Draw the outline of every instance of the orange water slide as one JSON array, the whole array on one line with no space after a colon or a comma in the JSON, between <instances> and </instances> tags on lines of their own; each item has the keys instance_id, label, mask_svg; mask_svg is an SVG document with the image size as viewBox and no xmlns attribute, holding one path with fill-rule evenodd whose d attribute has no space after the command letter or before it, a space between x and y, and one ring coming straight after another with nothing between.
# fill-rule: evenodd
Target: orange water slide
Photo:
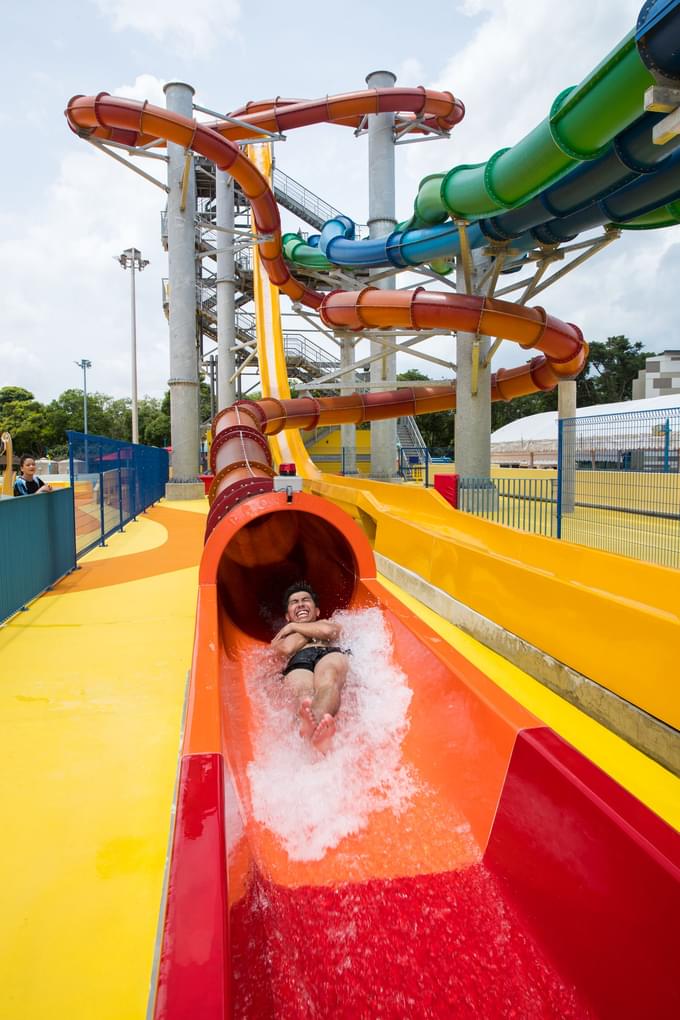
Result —
<instances>
[{"instance_id":1,"label":"orange water slide","mask_svg":"<svg viewBox=\"0 0 680 1020\"><path fill-rule=\"evenodd\" d=\"M505 693L390 594L377 580L373 555L364 532L336 506L313 495L270 491L242 500L216 523L206 543L200 567L196 635L153 1020L329 1016L507 1016L603 1017L670 1016L680 1003L673 975L674 918L680 906L680 841L676 833ZM392 660L409 692L408 720L383 776L374 767L383 752L384 731L370 720L348 771L328 760L310 761L287 716L273 733L268 731L257 686L267 686L266 698L278 699L275 677L257 672L281 612L281 591L302 576L317 588L324 617L340 610L377 614L390 639ZM338 829L334 814L320 812L335 834L318 853L307 854L318 797L329 798L347 781L356 781L359 797L372 782L377 796L368 812ZM269 801L288 798L300 826L297 852L261 811L262 759L272 750ZM361 687L381 662L356 659L353 687ZM396 774L408 777L408 790L395 805L386 794ZM293 766L279 755L278 741L293 748ZM341 717L337 740L353 725L349 715Z\"/></svg>"},{"instance_id":2,"label":"orange water slide","mask_svg":"<svg viewBox=\"0 0 680 1020\"><path fill-rule=\"evenodd\" d=\"M413 292L386 292L371 287L360 291L322 293L308 288L292 276L282 254L280 216L269 182L238 146L212 128L158 107L101 93L92 97L76 96L69 103L65 114L73 131L86 137L104 129L127 132L132 145L141 137L162 138L201 153L234 176L251 203L255 225L261 239L257 250L271 282L293 300L318 310L327 326L359 332L367 328L391 328L461 330L513 339L524 347L542 351L545 355L516 370L500 370L491 381L495 399L508 399L555 386L560 379L572 379L583 369L588 349L579 328L549 316L542 307L529 308L493 299L463 294L429 292L419 288ZM362 401L358 398L333 398L322 405L327 422L361 421L369 406L376 407L376 417L389 417L414 410L399 410L397 397L374 394ZM452 407L455 399L452 388L433 389L426 399L419 395L410 406L422 412ZM348 418L347 399L354 401ZM286 426L280 419L273 431Z\"/></svg>"},{"instance_id":3,"label":"orange water slide","mask_svg":"<svg viewBox=\"0 0 680 1020\"><path fill-rule=\"evenodd\" d=\"M91 97L73 97L65 112L72 130L87 137L102 131L124 131L132 145L142 138L161 138L191 148L214 160L217 166L233 175L251 202L256 229L262 238L258 246L259 256L271 282L294 300L317 309L324 323L331 328L359 333L365 329L456 330L511 339L524 348L543 352L524 366L510 370L502 369L492 375L492 398L506 400L553 387L562 379L572 379L581 372L587 356L587 345L579 328L548 315L542 307L529 308L490 298L462 294L430 292L420 287L410 292L390 292L368 287L358 291L322 293L307 288L293 277L282 255L280 217L268 180L237 145L210 127L150 104L112 97L104 93ZM212 505L209 529L233 501L232 484L238 480L240 497L267 489L257 480L272 478L271 459L261 437L243 430L253 426L256 433L273 434L287 428L312 428L319 425L358 423L455 407L455 386L411 389L328 398L287 400L264 399L246 413L252 420L244 425L241 412L226 424L239 427L238 443L248 442L253 449L240 455L231 449L236 432L227 448L215 428L212 469L217 476L211 492Z\"/></svg>"},{"instance_id":4,"label":"orange water slide","mask_svg":"<svg viewBox=\"0 0 680 1020\"><path fill-rule=\"evenodd\" d=\"M250 102L241 108L227 115L231 119L207 121L203 124L228 139L242 141L262 138L262 131L278 132L325 123L329 123L358 129L365 116L383 113L395 113L414 123L411 130L417 133L432 130L447 132L464 118L464 107L462 102L447 91L441 92L420 86L416 88L396 88L370 89L319 98L314 100L277 98ZM92 133L97 137L131 146L165 144L165 136L153 133L148 124L135 130L110 124L98 124Z\"/></svg>"}]
</instances>

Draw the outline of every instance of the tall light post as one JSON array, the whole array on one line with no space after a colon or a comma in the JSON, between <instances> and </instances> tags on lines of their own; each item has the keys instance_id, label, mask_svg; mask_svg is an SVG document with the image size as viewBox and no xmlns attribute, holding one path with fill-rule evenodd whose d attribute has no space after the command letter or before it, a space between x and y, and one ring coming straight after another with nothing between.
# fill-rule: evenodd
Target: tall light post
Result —
<instances>
[{"instance_id":1,"label":"tall light post","mask_svg":"<svg viewBox=\"0 0 680 1020\"><path fill-rule=\"evenodd\" d=\"M86 435L88 430L87 411L87 370L92 368L92 362L89 360L84 358L80 361L73 362L82 369L83 375L83 405L84 423L83 430Z\"/></svg>"},{"instance_id":2,"label":"tall light post","mask_svg":"<svg viewBox=\"0 0 680 1020\"><path fill-rule=\"evenodd\" d=\"M116 257L123 269L131 269L131 340L132 384L132 440L135 444L139 442L138 421L137 367L136 340L136 307L135 270L141 271L149 264L149 260L142 259L142 252L135 248L129 248Z\"/></svg>"}]
</instances>

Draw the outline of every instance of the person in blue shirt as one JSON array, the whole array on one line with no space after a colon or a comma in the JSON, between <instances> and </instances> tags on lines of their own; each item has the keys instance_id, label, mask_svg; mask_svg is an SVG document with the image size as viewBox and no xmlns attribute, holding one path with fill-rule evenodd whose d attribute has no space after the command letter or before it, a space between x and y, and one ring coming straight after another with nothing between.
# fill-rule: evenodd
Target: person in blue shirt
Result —
<instances>
[{"instance_id":1,"label":"person in blue shirt","mask_svg":"<svg viewBox=\"0 0 680 1020\"><path fill-rule=\"evenodd\" d=\"M20 469L14 484L14 496L27 496L27 495L48 493L53 491L52 486L43 482L36 474L36 468L35 459L30 455L23 455L20 459Z\"/></svg>"}]
</instances>

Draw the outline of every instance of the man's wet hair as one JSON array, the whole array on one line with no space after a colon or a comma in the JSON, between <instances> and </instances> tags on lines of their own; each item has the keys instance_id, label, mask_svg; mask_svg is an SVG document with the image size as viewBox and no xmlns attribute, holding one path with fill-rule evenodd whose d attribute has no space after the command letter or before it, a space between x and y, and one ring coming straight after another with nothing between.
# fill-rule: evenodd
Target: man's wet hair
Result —
<instances>
[{"instance_id":1,"label":"man's wet hair","mask_svg":"<svg viewBox=\"0 0 680 1020\"><path fill-rule=\"evenodd\" d=\"M291 584L286 590L283 597L283 604L284 610L287 610L289 601L292 595L299 592L305 592L310 595L316 607L319 608L319 601L318 596L310 584L304 581Z\"/></svg>"}]
</instances>

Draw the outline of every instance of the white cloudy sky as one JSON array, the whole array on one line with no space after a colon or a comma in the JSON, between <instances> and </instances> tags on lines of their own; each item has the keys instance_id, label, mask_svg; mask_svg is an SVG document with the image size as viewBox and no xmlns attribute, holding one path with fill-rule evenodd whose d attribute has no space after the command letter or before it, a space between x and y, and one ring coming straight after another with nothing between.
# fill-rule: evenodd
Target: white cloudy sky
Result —
<instances>
[{"instance_id":1,"label":"white cloudy sky","mask_svg":"<svg viewBox=\"0 0 680 1020\"><path fill-rule=\"evenodd\" d=\"M484 159L499 147L515 142L544 117L556 93L577 82L633 27L641 0L573 0L567 5L548 0L434 0L420 6L406 0L344 0L343 5L288 6L268 0L204 0L195 6L183 0L25 0L4 11L0 125L6 145L0 167L0 385L23 385L45 401L81 381L74 361L84 356L93 362L90 387L119 397L129 393L129 279L112 257L134 244L152 261L138 285L140 393L161 395L168 376L167 326L161 307L161 278L168 273L158 234L163 194L78 139L68 130L62 111L74 93L116 92L162 102L162 82L176 78L195 84L199 101L214 109L231 110L247 100L277 95L307 97L362 88L366 72L380 68L394 69L401 84L449 88L466 103L467 115L450 140L398 149L398 217L407 216L420 177L459 163ZM674 286L680 261L680 233L677 229L625 236L586 267L541 296L550 312L579 324L591 340L623 332L654 350L679 346ZM291 134L275 153L280 168L359 220L367 220L366 143L344 128L318 127ZM525 358L506 343L498 364L513 364Z\"/></svg>"}]
</instances>

